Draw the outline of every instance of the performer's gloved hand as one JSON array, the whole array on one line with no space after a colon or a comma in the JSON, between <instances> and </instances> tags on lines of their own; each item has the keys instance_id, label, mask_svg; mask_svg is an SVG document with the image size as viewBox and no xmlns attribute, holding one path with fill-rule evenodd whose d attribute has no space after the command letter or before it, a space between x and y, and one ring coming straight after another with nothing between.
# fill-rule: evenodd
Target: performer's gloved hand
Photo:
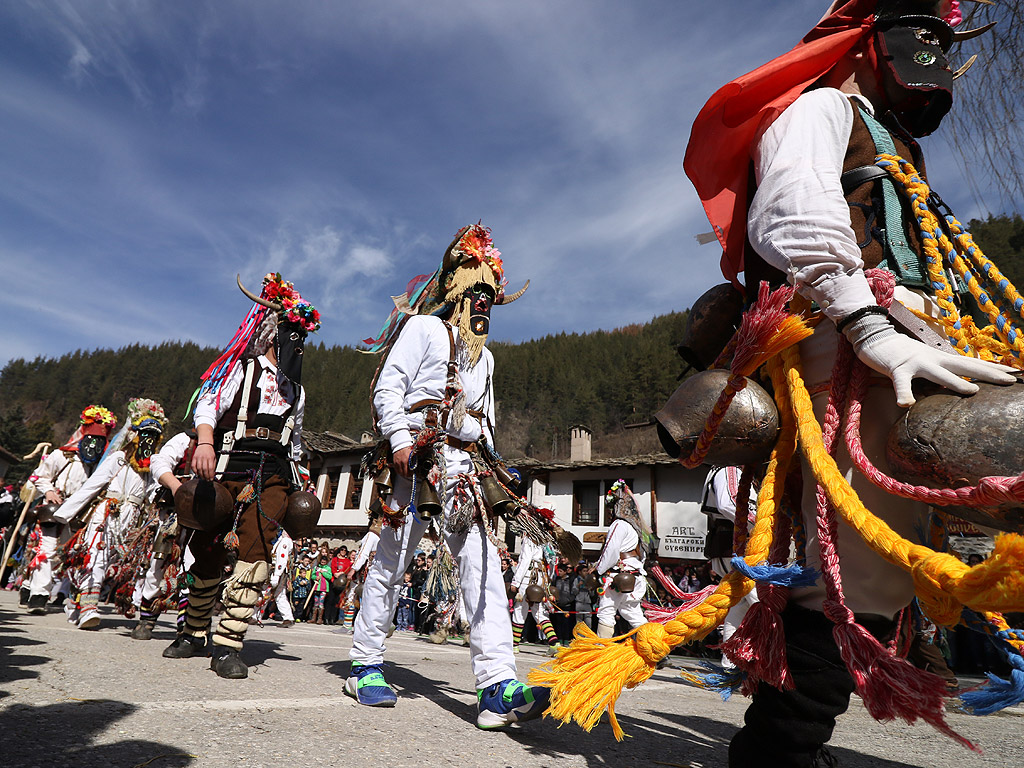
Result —
<instances>
[{"instance_id":1,"label":"performer's gloved hand","mask_svg":"<svg viewBox=\"0 0 1024 768\"><path fill-rule=\"evenodd\" d=\"M898 404L907 408L915 403L911 385L914 378L924 378L963 395L971 395L978 391L977 385L960 377L967 377L988 383L1004 385L1013 384L1016 380L1012 373L1014 369L1004 365L940 351L897 331L885 316L878 314L867 314L849 323L842 331L851 343L858 358L872 369L889 377L893 382Z\"/></svg>"}]
</instances>

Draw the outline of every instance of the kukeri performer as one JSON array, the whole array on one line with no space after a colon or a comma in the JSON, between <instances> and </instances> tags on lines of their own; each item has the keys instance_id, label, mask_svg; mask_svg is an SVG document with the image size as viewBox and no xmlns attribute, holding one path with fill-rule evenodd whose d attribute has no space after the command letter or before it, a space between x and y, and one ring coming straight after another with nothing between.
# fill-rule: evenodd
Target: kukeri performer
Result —
<instances>
[{"instance_id":1,"label":"kukeri performer","mask_svg":"<svg viewBox=\"0 0 1024 768\"><path fill-rule=\"evenodd\" d=\"M320 328L319 312L277 273L264 277L261 296L245 293L256 302L223 354L204 375L193 415L198 440L191 465L201 481L218 482L206 487L215 500L208 508L202 507L203 484L187 485L178 490L175 500L179 523L196 528L189 545L195 560L186 577L190 590L183 631L162 654L170 659L206 655L206 638L215 602L219 596L226 609L213 634L211 668L223 679L246 679L249 669L240 656L249 621L267 580L275 542L283 533L291 497L303 496L299 470L305 392L301 384L303 352L307 334ZM188 509L207 509L183 521L182 513Z\"/></svg>"},{"instance_id":2,"label":"kukeri performer","mask_svg":"<svg viewBox=\"0 0 1024 768\"><path fill-rule=\"evenodd\" d=\"M106 408L92 404L82 412L78 428L67 443L48 455L36 470L34 483L36 490L45 497L37 508L39 541L27 569L28 607L30 614L45 614L48 601L54 596L54 561L60 539L68 540L67 528L53 518L53 511L82 486L98 466L110 436L116 425L116 417Z\"/></svg>"},{"instance_id":3,"label":"kukeri performer","mask_svg":"<svg viewBox=\"0 0 1024 768\"><path fill-rule=\"evenodd\" d=\"M289 576L292 564L292 554L294 547L294 543L290 535L282 528L280 534L274 544L272 552L272 560L273 570L270 577L270 597L277 609L281 617L281 627L291 627L294 623L294 616L292 606L287 591Z\"/></svg>"},{"instance_id":4,"label":"kukeri performer","mask_svg":"<svg viewBox=\"0 0 1024 768\"><path fill-rule=\"evenodd\" d=\"M457 581L462 591L462 614L469 620L471 659L478 696L477 727L490 729L538 717L546 705L546 690L526 687L517 680L509 613L498 548L481 487L494 478L479 460L483 444L493 445L494 402L493 358L486 345L492 305L509 303L523 293L506 296L502 263L487 229L479 225L462 228L446 251L439 271L412 280L370 350L388 349L372 394L377 427L392 451L393 508L401 509L405 522L397 529L388 524L381 532L376 556L365 581L350 656L352 664L345 691L368 706L395 706L396 696L382 673L386 639L403 575L430 520L440 521L441 534L456 563Z\"/></svg>"},{"instance_id":5,"label":"kukeri performer","mask_svg":"<svg viewBox=\"0 0 1024 768\"><path fill-rule=\"evenodd\" d=\"M609 638L614 635L617 613L634 628L647 622L641 604L647 588L645 563L648 557L657 550L657 541L648 525L642 520L634 496L626 483L620 479L613 484L606 495L606 503L612 505L614 518L595 568L603 583L597 609L598 637Z\"/></svg>"},{"instance_id":6,"label":"kukeri performer","mask_svg":"<svg viewBox=\"0 0 1024 768\"><path fill-rule=\"evenodd\" d=\"M349 574L349 581L344 601L343 624L343 629L353 629L358 603L361 599L363 589L367 575L375 557L384 521L383 514L379 514L371 517L370 525L368 531L359 541Z\"/></svg>"},{"instance_id":7,"label":"kukeri performer","mask_svg":"<svg viewBox=\"0 0 1024 768\"><path fill-rule=\"evenodd\" d=\"M1024 541L1016 532L999 537L990 560L973 567L919 542L929 503L975 514L987 503L991 519L1020 526L1019 452L995 473L982 471L964 448L976 423L967 420L949 455L936 451L924 477L914 477L913 424L920 419L934 445L951 445L924 410L902 410L916 401L911 382L922 377L968 398L940 396L944 412L986 417L986 429L998 430L985 405L1021 396L1011 370L1020 368L1022 299L960 226L926 184L918 139L935 129L952 104L954 74L945 55L955 39L977 36L977 30L957 34L959 3L919 0L849 0L836 2L796 49L718 90L695 121L684 165L724 248L723 271L738 286L743 271L750 307L730 345L712 355L722 369L691 376L658 417L687 467L711 459L720 428L735 450L761 427L729 433L744 418L718 406L734 396L762 415L761 394L777 407L755 524L728 577L664 623L644 625L630 640L584 658L571 647L558 658L559 667L536 678L551 686L554 714L591 726L625 683L643 681L665 649L706 635L756 582L759 598L723 650L742 671L742 689L754 695L742 729L730 743L730 766L768 765L810 767L836 764L824 746L855 689L872 715L881 720L925 721L968 746L944 721L946 685L935 675L915 669L889 644L897 616L916 594L933 620L948 625L980 619L1020 671L1020 641L998 613L1024 606L1019 579ZM711 380L720 381L697 430L682 429L671 407ZM980 714L1020 700L1019 684L990 679L988 689L963 694L963 701ZM596 674L608 682L595 707L573 699L571 680ZM748 378L763 365L773 384L774 402ZM963 484L962 474L945 466L959 449L959 470L976 473L975 487L935 488ZM992 325L981 329L970 317L973 298ZM786 484L798 471L804 486L790 495ZM756 458L744 459L747 491Z\"/></svg>"},{"instance_id":8,"label":"kukeri performer","mask_svg":"<svg viewBox=\"0 0 1024 768\"><path fill-rule=\"evenodd\" d=\"M543 635L551 649L556 649L560 645L558 637L551 621L548 606L551 600L550 587L550 573L555 559L549 549L535 543L528 537L522 536L520 558L512 578L511 587L514 604L511 615L514 652L518 652L527 616L532 614L537 625L538 633Z\"/></svg>"},{"instance_id":9,"label":"kukeri performer","mask_svg":"<svg viewBox=\"0 0 1024 768\"><path fill-rule=\"evenodd\" d=\"M150 470L151 457L160 445L166 420L162 406L151 399L135 398L128 403L128 423L110 445L111 450L82 486L63 502L53 515L56 521L65 524L80 518L84 525L69 541L65 551L64 570L70 581L72 592L64 607L69 621L82 629L95 629L99 626L98 601L109 570L118 566L124 554L126 544L138 525L140 512L153 481Z\"/></svg>"},{"instance_id":10,"label":"kukeri performer","mask_svg":"<svg viewBox=\"0 0 1024 768\"><path fill-rule=\"evenodd\" d=\"M177 569L179 565L187 571L194 559L186 546L190 531L179 526L173 506L174 495L183 482L192 477L191 466L197 440L193 431L179 433L165 443L151 459L151 473L159 485L153 503L156 514L153 524L155 528L147 569L135 587L140 619L131 634L132 639L150 640L158 616L160 598L170 598L174 593L173 582L177 581ZM187 586L179 592L178 609L187 598Z\"/></svg>"},{"instance_id":11,"label":"kukeri performer","mask_svg":"<svg viewBox=\"0 0 1024 768\"><path fill-rule=\"evenodd\" d=\"M711 541L712 550L706 545L704 554L710 561L712 569L722 579L733 569L731 564L733 535L737 510L737 498L741 477L741 468L736 466L713 467L706 478L703 498L702 511L709 515L709 538L713 537L716 524L727 523L724 527L725 550L719 551L713 549L716 543ZM732 637L749 609L757 600L757 591L755 587L732 607L722 623L722 639L725 643ZM749 499L748 516L756 509L756 500ZM734 666L727 656L723 656L723 664L727 669Z\"/></svg>"}]
</instances>

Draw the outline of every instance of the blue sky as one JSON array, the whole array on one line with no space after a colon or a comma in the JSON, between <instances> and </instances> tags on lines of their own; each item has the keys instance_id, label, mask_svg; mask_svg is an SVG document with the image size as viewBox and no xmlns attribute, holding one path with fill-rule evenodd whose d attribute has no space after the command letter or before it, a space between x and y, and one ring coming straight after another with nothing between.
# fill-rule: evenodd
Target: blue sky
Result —
<instances>
[{"instance_id":1,"label":"blue sky","mask_svg":"<svg viewBox=\"0 0 1024 768\"><path fill-rule=\"evenodd\" d=\"M716 87L789 48L818 20L826 3L814 0L769 5L762 0L518 0L511 2L452 0L136 2L51 0L2 4L0 15L0 263L5 279L0 365L13 358L181 338L220 347L229 338L249 305L233 285L236 272L255 289L263 272L280 270L324 314L320 341L350 345L374 334L409 277L433 270L457 228L482 218L502 252L512 290L530 277L533 287L516 305L495 310L493 337L518 341L555 332L617 327L685 307L719 279L716 246L698 247L693 236L710 229L680 165L693 117ZM939 136L929 140L931 179L965 220L978 212Z\"/></svg>"}]
</instances>

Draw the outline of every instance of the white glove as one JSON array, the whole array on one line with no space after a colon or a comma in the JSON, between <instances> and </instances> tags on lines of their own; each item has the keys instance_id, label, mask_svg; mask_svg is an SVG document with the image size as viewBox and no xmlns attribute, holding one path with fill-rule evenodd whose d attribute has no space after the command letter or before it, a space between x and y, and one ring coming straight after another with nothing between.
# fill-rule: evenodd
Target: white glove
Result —
<instances>
[{"instance_id":1,"label":"white glove","mask_svg":"<svg viewBox=\"0 0 1024 768\"><path fill-rule=\"evenodd\" d=\"M914 378L924 378L963 395L971 395L979 391L977 385L960 377L967 377L994 384L1009 385L1015 382L1014 369L1004 365L940 351L897 331L884 315L868 314L850 323L842 332L852 344L858 358L872 369L889 377L893 382L898 404L907 408L915 403L911 385Z\"/></svg>"}]
</instances>

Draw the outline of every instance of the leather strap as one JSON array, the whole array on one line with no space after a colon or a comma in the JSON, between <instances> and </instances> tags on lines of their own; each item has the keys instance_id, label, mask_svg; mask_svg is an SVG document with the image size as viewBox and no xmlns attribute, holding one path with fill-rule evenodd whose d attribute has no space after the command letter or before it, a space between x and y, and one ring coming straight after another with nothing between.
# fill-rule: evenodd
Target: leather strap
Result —
<instances>
[{"instance_id":1,"label":"leather strap","mask_svg":"<svg viewBox=\"0 0 1024 768\"><path fill-rule=\"evenodd\" d=\"M477 452L478 448L476 441L467 442L451 436L447 436L445 439L446 444L452 447L469 453L473 453Z\"/></svg>"},{"instance_id":2,"label":"leather strap","mask_svg":"<svg viewBox=\"0 0 1024 768\"><path fill-rule=\"evenodd\" d=\"M244 438L255 438L269 440L276 442L282 442L282 434L277 432L272 431L265 427L258 427L260 428L245 429L243 434Z\"/></svg>"}]
</instances>

